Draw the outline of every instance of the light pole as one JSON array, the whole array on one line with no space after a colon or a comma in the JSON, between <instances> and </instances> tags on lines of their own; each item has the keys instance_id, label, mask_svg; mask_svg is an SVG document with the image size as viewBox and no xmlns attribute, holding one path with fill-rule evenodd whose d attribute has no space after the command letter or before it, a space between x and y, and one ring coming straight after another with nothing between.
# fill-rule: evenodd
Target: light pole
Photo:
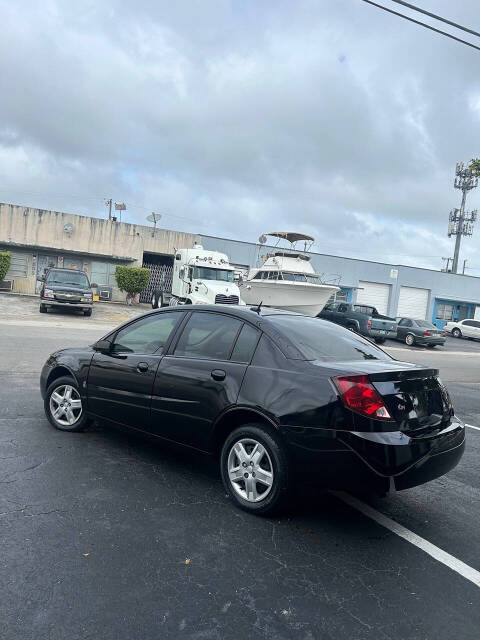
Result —
<instances>
[{"instance_id":1,"label":"light pole","mask_svg":"<svg viewBox=\"0 0 480 640\"><path fill-rule=\"evenodd\" d=\"M473 225L477 216L477 211L465 212L465 207L467 192L478 186L478 180L471 166L465 166L464 163L457 163L456 168L456 174L454 184L455 188L462 190L462 199L460 209L456 208L451 211L449 218L448 237L455 235L456 237L452 269L452 273L457 273L461 240L462 236L471 236L473 233Z\"/></svg>"}]
</instances>

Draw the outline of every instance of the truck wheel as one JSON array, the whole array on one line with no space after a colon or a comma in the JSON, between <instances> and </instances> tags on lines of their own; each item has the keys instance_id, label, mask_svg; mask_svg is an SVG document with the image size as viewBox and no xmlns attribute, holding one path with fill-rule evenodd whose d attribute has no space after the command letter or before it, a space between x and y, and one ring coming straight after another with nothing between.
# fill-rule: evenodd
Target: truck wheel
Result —
<instances>
[{"instance_id":1,"label":"truck wheel","mask_svg":"<svg viewBox=\"0 0 480 640\"><path fill-rule=\"evenodd\" d=\"M374 340L376 344L384 344L386 339L381 337L375 337Z\"/></svg>"},{"instance_id":2,"label":"truck wheel","mask_svg":"<svg viewBox=\"0 0 480 640\"><path fill-rule=\"evenodd\" d=\"M407 334L405 337L405 343L409 346L413 346L415 343L415 339L413 335L411 334Z\"/></svg>"}]
</instances>

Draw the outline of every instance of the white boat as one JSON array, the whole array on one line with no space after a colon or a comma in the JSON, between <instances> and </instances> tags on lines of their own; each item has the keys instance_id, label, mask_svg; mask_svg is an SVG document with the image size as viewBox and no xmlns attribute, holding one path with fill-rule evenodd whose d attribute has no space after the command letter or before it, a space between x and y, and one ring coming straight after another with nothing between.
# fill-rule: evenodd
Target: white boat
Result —
<instances>
[{"instance_id":1,"label":"white boat","mask_svg":"<svg viewBox=\"0 0 480 640\"><path fill-rule=\"evenodd\" d=\"M306 252L313 243L315 238L304 234L292 232L272 232L265 235L278 238L277 245L272 252L263 257L263 264L258 268L250 269L247 277L241 284L240 292L242 300L249 305L259 305L279 308L311 316L317 316L334 293L339 290L339 286L323 283L320 276L316 274L311 264L310 259ZM290 243L290 247L286 249L277 246L282 239ZM304 241L304 252L296 249L296 243ZM260 241L261 245L266 242L266 236L261 236Z\"/></svg>"}]
</instances>

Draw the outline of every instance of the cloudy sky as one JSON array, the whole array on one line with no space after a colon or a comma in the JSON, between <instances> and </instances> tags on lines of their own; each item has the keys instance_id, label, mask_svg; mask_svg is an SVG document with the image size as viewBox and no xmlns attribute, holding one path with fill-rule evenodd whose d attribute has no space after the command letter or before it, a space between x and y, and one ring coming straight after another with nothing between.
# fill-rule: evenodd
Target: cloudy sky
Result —
<instances>
[{"instance_id":1,"label":"cloudy sky","mask_svg":"<svg viewBox=\"0 0 480 640\"><path fill-rule=\"evenodd\" d=\"M453 186L455 162L480 155L480 53L372 7L359 0L207 0L66 1L0 0L0 201L105 217L105 197L128 203L127 220L143 223L151 210L162 214L163 227L253 241L262 233L277 229L301 230L316 236L315 251L398 263L440 267L442 256L453 255L453 241L446 237L448 212L461 201ZM478 0L416 0L418 5L480 31ZM468 258L472 274L480 275L480 222L473 238L464 240L462 258ZM469 196L469 208L480 207L480 188ZM400 8L389 0L378 0L394 9Z\"/></svg>"}]
</instances>

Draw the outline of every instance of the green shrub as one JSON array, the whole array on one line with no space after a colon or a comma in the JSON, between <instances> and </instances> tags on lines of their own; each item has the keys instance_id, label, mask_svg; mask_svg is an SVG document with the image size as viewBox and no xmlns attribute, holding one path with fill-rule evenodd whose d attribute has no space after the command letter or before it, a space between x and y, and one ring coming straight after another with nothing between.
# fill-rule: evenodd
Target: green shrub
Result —
<instances>
[{"instance_id":1,"label":"green shrub","mask_svg":"<svg viewBox=\"0 0 480 640\"><path fill-rule=\"evenodd\" d=\"M115 272L115 279L120 290L126 293L126 299L129 304L133 302L138 294L145 289L148 284L150 277L150 270L146 268L125 266L117 266Z\"/></svg>"},{"instance_id":2,"label":"green shrub","mask_svg":"<svg viewBox=\"0 0 480 640\"><path fill-rule=\"evenodd\" d=\"M10 267L11 259L11 253L9 252L0 252L0 281L3 281Z\"/></svg>"}]
</instances>

